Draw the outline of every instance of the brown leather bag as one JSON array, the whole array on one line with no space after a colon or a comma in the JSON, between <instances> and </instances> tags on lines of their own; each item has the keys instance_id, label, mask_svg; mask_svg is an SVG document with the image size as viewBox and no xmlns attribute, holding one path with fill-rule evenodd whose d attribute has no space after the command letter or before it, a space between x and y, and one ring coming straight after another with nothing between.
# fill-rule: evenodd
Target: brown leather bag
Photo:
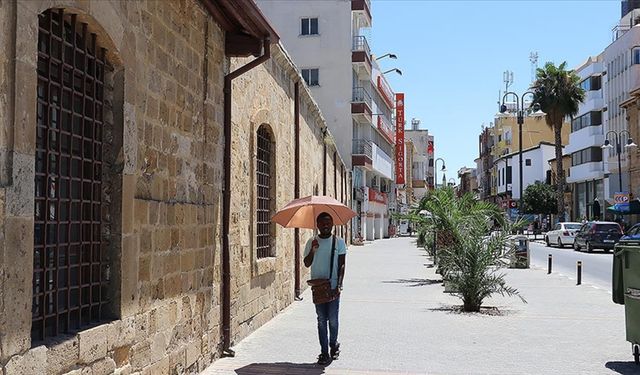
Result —
<instances>
[{"instance_id":1,"label":"brown leather bag","mask_svg":"<svg viewBox=\"0 0 640 375\"><path fill-rule=\"evenodd\" d=\"M312 290L312 298L314 304L321 304L330 302L338 298L340 294L340 289L331 289L331 282L335 252L335 245L336 239L333 235L331 256L330 263L330 274L328 279L312 279L307 281L308 285L310 285Z\"/></svg>"}]
</instances>

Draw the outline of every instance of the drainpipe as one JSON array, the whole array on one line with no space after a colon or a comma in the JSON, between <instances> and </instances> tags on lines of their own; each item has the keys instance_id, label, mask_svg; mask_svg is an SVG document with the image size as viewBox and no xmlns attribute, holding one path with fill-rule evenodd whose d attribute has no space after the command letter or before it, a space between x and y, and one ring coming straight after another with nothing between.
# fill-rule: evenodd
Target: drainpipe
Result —
<instances>
[{"instance_id":1,"label":"drainpipe","mask_svg":"<svg viewBox=\"0 0 640 375\"><path fill-rule=\"evenodd\" d=\"M300 113L299 82L296 82L294 88L294 130L295 134L294 167L294 198L296 199L300 198L300 119L299 121ZM300 283L300 231L297 227L294 232L294 284L294 292L295 300L302 300L301 296Z\"/></svg>"},{"instance_id":2,"label":"drainpipe","mask_svg":"<svg viewBox=\"0 0 640 375\"><path fill-rule=\"evenodd\" d=\"M229 238L231 193L230 189L231 179L231 152L232 88L232 80L238 77L266 61L270 58L270 38L265 38L263 42L263 54L259 57L234 71L224 76L224 137L225 141L224 148L224 180L223 201L222 266L222 290L223 294L221 310L222 310L223 330L223 355L233 357L236 353L230 349L231 327L230 305L231 301L230 291L231 287L230 262L230 251Z\"/></svg>"}]
</instances>

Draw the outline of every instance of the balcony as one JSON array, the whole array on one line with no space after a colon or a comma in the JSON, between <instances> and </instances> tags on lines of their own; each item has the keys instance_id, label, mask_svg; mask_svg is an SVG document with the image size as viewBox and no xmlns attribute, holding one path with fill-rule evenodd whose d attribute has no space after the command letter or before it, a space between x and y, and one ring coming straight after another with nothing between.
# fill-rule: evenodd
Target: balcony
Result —
<instances>
[{"instance_id":1,"label":"balcony","mask_svg":"<svg viewBox=\"0 0 640 375\"><path fill-rule=\"evenodd\" d=\"M367 41L364 36L354 36L352 43L352 62L354 70L359 78L362 80L369 81L372 73L372 65L370 49Z\"/></svg>"},{"instance_id":2,"label":"balcony","mask_svg":"<svg viewBox=\"0 0 640 375\"><path fill-rule=\"evenodd\" d=\"M372 19L371 10L370 12L371 7L370 0L351 0L351 9L353 13L361 19L363 23L361 26L364 27L370 27Z\"/></svg>"},{"instance_id":3,"label":"balcony","mask_svg":"<svg viewBox=\"0 0 640 375\"><path fill-rule=\"evenodd\" d=\"M367 90L363 87L353 87L351 108L351 112L353 117L358 123L367 124L371 125L372 121L372 113L371 106L372 100L371 96Z\"/></svg>"},{"instance_id":4,"label":"balcony","mask_svg":"<svg viewBox=\"0 0 640 375\"><path fill-rule=\"evenodd\" d=\"M372 170L372 142L368 140L362 139L354 139L352 146L352 166L358 166L363 167L368 170Z\"/></svg>"},{"instance_id":5,"label":"balcony","mask_svg":"<svg viewBox=\"0 0 640 375\"><path fill-rule=\"evenodd\" d=\"M394 145L395 143L395 135L393 127L388 119L383 115L374 115L377 117L376 124L378 130L389 143L389 144Z\"/></svg>"}]
</instances>

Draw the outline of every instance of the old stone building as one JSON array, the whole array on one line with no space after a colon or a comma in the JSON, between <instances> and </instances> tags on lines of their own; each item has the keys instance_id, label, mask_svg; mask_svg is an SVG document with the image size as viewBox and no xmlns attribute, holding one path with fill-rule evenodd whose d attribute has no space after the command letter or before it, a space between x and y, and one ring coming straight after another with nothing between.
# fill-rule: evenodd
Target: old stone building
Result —
<instances>
[{"instance_id":1,"label":"old stone building","mask_svg":"<svg viewBox=\"0 0 640 375\"><path fill-rule=\"evenodd\" d=\"M278 43L278 37L251 0L102 1L40 0L24 1L0 0L0 163L0 374L168 374L197 372L292 302L308 275L300 264L301 245L312 235L310 230L284 229L268 221L276 209L296 197L325 192L344 202L350 201L349 178L317 106L290 59Z\"/></svg>"}]
</instances>

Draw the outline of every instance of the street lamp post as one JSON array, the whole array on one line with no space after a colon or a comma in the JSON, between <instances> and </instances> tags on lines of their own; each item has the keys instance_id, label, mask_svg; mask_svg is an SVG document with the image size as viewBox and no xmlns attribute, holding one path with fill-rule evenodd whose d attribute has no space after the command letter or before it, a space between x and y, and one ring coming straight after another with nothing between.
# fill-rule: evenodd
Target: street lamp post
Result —
<instances>
[{"instance_id":1,"label":"street lamp post","mask_svg":"<svg viewBox=\"0 0 640 375\"><path fill-rule=\"evenodd\" d=\"M513 92L509 92L505 93L502 99L502 104L500 108L500 114L507 112L507 107L505 104L505 100L508 95L513 95L516 100L516 117L519 130L519 192L518 207L520 211L523 193L523 162L522 143L523 145L522 136L522 129L524 122L524 117L526 116L541 117L547 115L540 110L539 104L535 103L533 105L533 113L527 113L527 109L524 108L524 97L527 95L534 95L533 91L528 91L519 96Z\"/></svg>"},{"instance_id":2,"label":"street lamp post","mask_svg":"<svg viewBox=\"0 0 640 375\"><path fill-rule=\"evenodd\" d=\"M441 171L444 172L446 172L446 168L445 161L441 158L437 158L434 163L434 190L437 186L437 181L438 183L437 177L437 173L438 169L437 168L437 162L440 161L442 162L442 167Z\"/></svg>"},{"instance_id":3,"label":"street lamp post","mask_svg":"<svg viewBox=\"0 0 640 375\"><path fill-rule=\"evenodd\" d=\"M638 146L634 143L630 133L626 130L622 130L618 132L611 130L605 134L606 139L603 146L600 147L603 149L609 149L613 148L609 136L611 134L614 136L611 140L615 140L618 166L619 191L623 192L622 181L621 158L622 148L620 140L621 140L622 135L627 134L627 141L624 147L628 149Z\"/></svg>"}]
</instances>

